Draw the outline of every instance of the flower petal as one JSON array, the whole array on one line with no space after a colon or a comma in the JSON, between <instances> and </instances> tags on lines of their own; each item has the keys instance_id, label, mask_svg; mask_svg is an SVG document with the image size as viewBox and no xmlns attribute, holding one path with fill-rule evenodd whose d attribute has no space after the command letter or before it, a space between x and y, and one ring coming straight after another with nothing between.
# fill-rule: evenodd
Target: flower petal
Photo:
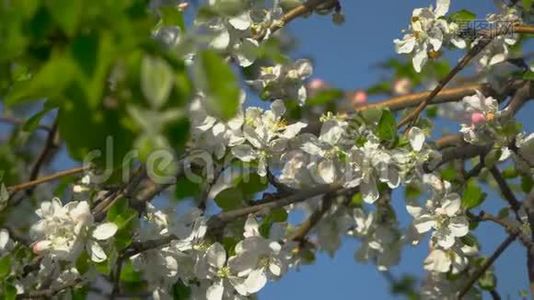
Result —
<instances>
[{"instance_id":1,"label":"flower petal","mask_svg":"<svg viewBox=\"0 0 534 300\"><path fill-rule=\"evenodd\" d=\"M408 135L409 141L411 146L414 151L418 152L422 149L425 139L424 131L417 127L412 127L408 133Z\"/></svg>"},{"instance_id":2,"label":"flower petal","mask_svg":"<svg viewBox=\"0 0 534 300\"><path fill-rule=\"evenodd\" d=\"M106 240L114 236L118 229L117 225L111 222L107 222L99 225L93 230L92 234L93 238L97 239L98 240Z\"/></svg>"},{"instance_id":3,"label":"flower petal","mask_svg":"<svg viewBox=\"0 0 534 300\"><path fill-rule=\"evenodd\" d=\"M206 299L209 300L222 300L223 296L224 288L222 284L220 283L215 283L209 287L206 291Z\"/></svg>"},{"instance_id":4,"label":"flower petal","mask_svg":"<svg viewBox=\"0 0 534 300\"><path fill-rule=\"evenodd\" d=\"M87 243L88 252L90 253L91 259L92 261L97 262L101 262L106 260L107 256L102 248L96 241L90 240Z\"/></svg>"}]
</instances>

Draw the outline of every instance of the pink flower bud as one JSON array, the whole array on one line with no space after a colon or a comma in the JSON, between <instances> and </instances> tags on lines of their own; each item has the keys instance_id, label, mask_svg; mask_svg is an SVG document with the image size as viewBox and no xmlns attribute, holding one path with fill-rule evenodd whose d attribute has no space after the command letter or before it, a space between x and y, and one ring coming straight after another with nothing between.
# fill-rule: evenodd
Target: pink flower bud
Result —
<instances>
[{"instance_id":1,"label":"pink flower bud","mask_svg":"<svg viewBox=\"0 0 534 300\"><path fill-rule=\"evenodd\" d=\"M313 91L316 91L328 88L328 84L324 81L322 79L316 78L314 79L312 79L308 84L308 88Z\"/></svg>"},{"instance_id":2,"label":"pink flower bud","mask_svg":"<svg viewBox=\"0 0 534 300\"><path fill-rule=\"evenodd\" d=\"M184 11L189 7L189 3L187 2L183 2L179 4L178 5L178 10L183 11Z\"/></svg>"},{"instance_id":3,"label":"pink flower bud","mask_svg":"<svg viewBox=\"0 0 534 300\"><path fill-rule=\"evenodd\" d=\"M47 240L42 240L34 243L33 242L32 249L33 253L37 255L38 255L42 252L48 249L51 244L51 242Z\"/></svg>"},{"instance_id":4,"label":"pink flower bud","mask_svg":"<svg viewBox=\"0 0 534 300\"><path fill-rule=\"evenodd\" d=\"M401 78L397 80L396 80L393 85L393 94L396 95L404 95L410 93L411 91L412 84L410 80L406 78Z\"/></svg>"},{"instance_id":5,"label":"pink flower bud","mask_svg":"<svg viewBox=\"0 0 534 300\"><path fill-rule=\"evenodd\" d=\"M486 118L484 114L479 112L475 112L471 114L471 121L473 125L477 125L486 121Z\"/></svg>"},{"instance_id":6,"label":"pink flower bud","mask_svg":"<svg viewBox=\"0 0 534 300\"><path fill-rule=\"evenodd\" d=\"M352 94L350 98L351 104L354 106L359 106L363 105L367 103L367 94L365 91L361 90L358 90L353 93Z\"/></svg>"}]
</instances>

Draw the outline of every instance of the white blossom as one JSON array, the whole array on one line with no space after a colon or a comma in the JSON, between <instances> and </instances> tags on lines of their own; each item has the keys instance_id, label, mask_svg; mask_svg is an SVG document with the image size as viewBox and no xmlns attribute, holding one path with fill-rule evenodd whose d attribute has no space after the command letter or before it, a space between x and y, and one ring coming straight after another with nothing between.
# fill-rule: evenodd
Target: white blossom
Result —
<instances>
[{"instance_id":1,"label":"white blossom","mask_svg":"<svg viewBox=\"0 0 534 300\"><path fill-rule=\"evenodd\" d=\"M40 219L31 229L31 235L36 242L32 245L35 253L49 255L60 260L75 261L82 251L85 249L93 261L98 262L106 260L107 256L100 244L101 242L109 239L114 236L118 228L115 224L109 223L95 224L89 207L88 203L84 201L80 202L76 201L70 202L63 206L61 202L57 197L49 201L44 201L36 212Z\"/></svg>"},{"instance_id":2,"label":"white blossom","mask_svg":"<svg viewBox=\"0 0 534 300\"><path fill-rule=\"evenodd\" d=\"M495 35L492 39L489 45L485 47L478 56L478 63L483 67L490 67L503 62L509 57L510 48L516 44L518 40L518 36L516 34L508 33L507 34ZM488 28L505 29L513 24L522 21L518 13L515 9L506 8L501 13L491 14L487 17ZM475 45L478 41L474 41Z\"/></svg>"},{"instance_id":3,"label":"white blossom","mask_svg":"<svg viewBox=\"0 0 534 300\"><path fill-rule=\"evenodd\" d=\"M455 243L457 238L465 236L469 230L469 223L461 207L461 200L459 195L450 191L450 183L441 180L434 175L429 174L422 177L425 183L432 188L433 195L431 199L427 200L422 207L411 204L407 205L408 212L414 217L413 223L418 233L424 233L433 230L432 235L432 240L444 249L450 249Z\"/></svg>"},{"instance_id":4,"label":"white blossom","mask_svg":"<svg viewBox=\"0 0 534 300\"><path fill-rule=\"evenodd\" d=\"M416 72L420 72L422 68L426 63L429 57L429 53L437 53L441 49L443 44L449 41L459 48L465 47L465 42L457 37L456 33L458 26L453 23L449 24L443 17L447 13L450 4L450 0L437 0L436 8L418 8L414 10L412 14L411 23L407 32L404 36L402 40L396 39L394 41L397 53L402 54L413 54L412 63Z\"/></svg>"},{"instance_id":5,"label":"white blossom","mask_svg":"<svg viewBox=\"0 0 534 300\"><path fill-rule=\"evenodd\" d=\"M233 147L232 154L242 161L246 162L257 161L258 165L258 175L265 176L267 172L267 163L274 155L281 155L286 148L289 140L293 138L299 133L301 129L307 126L304 122L299 122L289 125L285 121L282 117L286 110L282 100L276 100L271 105L271 110L263 111L259 108L248 108L245 114L245 121L243 127L244 136L247 142Z\"/></svg>"},{"instance_id":6,"label":"white blossom","mask_svg":"<svg viewBox=\"0 0 534 300\"><path fill-rule=\"evenodd\" d=\"M487 139L484 137L492 136L491 131L491 124L499 115L497 100L492 97L486 97L478 90L475 95L463 97L464 112L465 112L463 124L462 122L460 131L463 132L464 140L470 143L477 143Z\"/></svg>"},{"instance_id":7,"label":"white blossom","mask_svg":"<svg viewBox=\"0 0 534 300\"><path fill-rule=\"evenodd\" d=\"M368 203L374 203L379 197L378 182L384 182L391 188L395 188L399 186L401 180L399 172L397 168L393 163L393 160L390 154L378 143L378 139L371 135L362 147L353 148L351 155L352 159L360 166L361 173L363 177L360 186L360 191L363 196L363 200Z\"/></svg>"},{"instance_id":8,"label":"white blossom","mask_svg":"<svg viewBox=\"0 0 534 300\"><path fill-rule=\"evenodd\" d=\"M464 270L468 266L469 262L468 256L472 256L478 252L478 248L465 245L460 246L456 246L446 250L438 248L432 249L427 257L424 262L424 269L431 272L444 273L450 272L453 274L457 274Z\"/></svg>"},{"instance_id":9,"label":"white blossom","mask_svg":"<svg viewBox=\"0 0 534 300\"><path fill-rule=\"evenodd\" d=\"M266 67L262 67L258 78L254 80L248 81L248 83L260 91L264 98L273 99L291 99L298 100L301 106L305 103L307 96L307 91L303 81L310 77L313 71L312 63L306 59L300 59L292 64L284 65L278 64L274 66Z\"/></svg>"}]
</instances>

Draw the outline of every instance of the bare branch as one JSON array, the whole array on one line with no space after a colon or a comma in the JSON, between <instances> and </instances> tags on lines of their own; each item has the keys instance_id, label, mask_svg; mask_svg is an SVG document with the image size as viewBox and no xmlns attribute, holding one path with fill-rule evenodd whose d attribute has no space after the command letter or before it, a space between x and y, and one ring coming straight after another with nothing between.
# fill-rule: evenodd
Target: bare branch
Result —
<instances>
[{"instance_id":1,"label":"bare branch","mask_svg":"<svg viewBox=\"0 0 534 300\"><path fill-rule=\"evenodd\" d=\"M38 178L32 181L30 181L13 186L7 187L8 192L12 194L13 193L35 187L35 186L52 181L57 179L74 175L79 174L83 172L89 168L87 167L78 167L62 171L49 175Z\"/></svg>"}]
</instances>

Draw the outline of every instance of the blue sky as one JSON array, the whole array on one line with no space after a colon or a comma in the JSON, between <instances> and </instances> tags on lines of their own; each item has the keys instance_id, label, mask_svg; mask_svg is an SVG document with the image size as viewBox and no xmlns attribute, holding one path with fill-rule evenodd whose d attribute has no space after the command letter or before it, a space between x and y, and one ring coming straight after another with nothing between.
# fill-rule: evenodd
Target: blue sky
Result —
<instances>
[{"instance_id":1,"label":"blue sky","mask_svg":"<svg viewBox=\"0 0 534 300\"><path fill-rule=\"evenodd\" d=\"M393 39L401 36L400 30L407 26L413 8L435 5L435 1L424 0L392 0L370 1L342 0L343 11L347 21L341 26L334 26L329 17L314 16L307 19L299 19L290 24L289 31L298 38L298 47L295 51L294 58L309 57L314 60L314 75L327 81L333 85L348 90L363 88L377 82L382 73L374 65L394 55ZM324 253L317 256L316 265L302 267L297 271L292 271L279 281L268 285L260 294L260 299L389 299L393 298L389 292L389 285L373 265L357 263L352 257L358 245L356 241L346 240L333 259ZM519 299L518 290L529 288L525 263L525 249L521 246L514 243L501 257L496 264L498 279L498 289L504 299ZM397 276L404 273L422 275L422 262L427 252L425 245L413 248L407 247L403 253L402 263L391 271ZM491 224L482 224L477 232L482 244L482 253L488 255L506 238L501 229ZM464 8L475 12L479 18L495 10L492 0L452 0L451 12ZM496 212L504 203L496 193L490 193L484 205L487 211ZM402 194L395 198L401 221L406 222L407 217L402 204ZM519 114L519 119L526 120L528 112L534 112L532 102ZM532 132L533 122L525 122L525 129Z\"/></svg>"}]
</instances>

